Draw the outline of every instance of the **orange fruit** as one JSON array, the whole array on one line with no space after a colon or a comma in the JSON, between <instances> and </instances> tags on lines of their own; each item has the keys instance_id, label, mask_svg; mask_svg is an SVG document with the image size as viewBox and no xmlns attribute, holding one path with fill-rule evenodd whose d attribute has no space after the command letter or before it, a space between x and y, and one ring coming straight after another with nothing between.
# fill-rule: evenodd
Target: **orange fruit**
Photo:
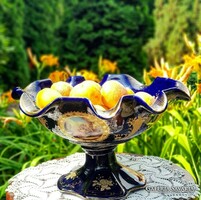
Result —
<instances>
[{"instance_id":1,"label":"orange fruit","mask_svg":"<svg viewBox=\"0 0 201 200\"><path fill-rule=\"evenodd\" d=\"M62 97L62 95L57 91L53 89L49 88L44 88L38 92L36 96L36 106L40 108L41 109L48 105L49 104L54 100L59 97Z\"/></svg>"},{"instance_id":2,"label":"orange fruit","mask_svg":"<svg viewBox=\"0 0 201 200\"><path fill-rule=\"evenodd\" d=\"M111 108L115 106L118 102L120 98L124 95L127 95L127 91L125 87L119 82L115 80L111 80L107 81L102 85L101 92L103 104L110 109Z\"/></svg>"},{"instance_id":3,"label":"orange fruit","mask_svg":"<svg viewBox=\"0 0 201 200\"><path fill-rule=\"evenodd\" d=\"M72 88L72 86L68 83L64 81L60 81L53 83L51 87L51 89L57 90L62 96L69 96L70 92Z\"/></svg>"},{"instance_id":4,"label":"orange fruit","mask_svg":"<svg viewBox=\"0 0 201 200\"><path fill-rule=\"evenodd\" d=\"M139 97L145 102L149 105L152 105L154 103L155 97L146 92L141 91L136 93L135 92L135 96L138 96Z\"/></svg>"},{"instance_id":5,"label":"orange fruit","mask_svg":"<svg viewBox=\"0 0 201 200\"><path fill-rule=\"evenodd\" d=\"M101 87L97 82L90 80L86 80L74 86L71 91L69 96L71 97L75 97L88 98L92 103L94 105L98 104L99 106L102 102L101 101L101 94L100 89L101 91Z\"/></svg>"}]
</instances>

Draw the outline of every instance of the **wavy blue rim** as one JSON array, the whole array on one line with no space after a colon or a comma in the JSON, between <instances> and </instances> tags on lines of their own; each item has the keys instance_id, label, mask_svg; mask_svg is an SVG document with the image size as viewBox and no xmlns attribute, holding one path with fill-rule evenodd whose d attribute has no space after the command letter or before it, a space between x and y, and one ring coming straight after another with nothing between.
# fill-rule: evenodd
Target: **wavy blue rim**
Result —
<instances>
[{"instance_id":1,"label":"wavy blue rim","mask_svg":"<svg viewBox=\"0 0 201 200\"><path fill-rule=\"evenodd\" d=\"M45 87L49 87L52 85L52 81L49 79L38 80L33 82L27 86L24 90L17 88L14 89L12 95L20 97L20 108L23 113L31 117L39 117L46 113L47 111L61 102L66 102L66 103L74 101L75 102L81 103L92 110L95 115L100 118L107 119L113 117L118 111L122 103L126 100L132 100L136 102L140 106L141 106L150 113L157 114L164 112L168 105L168 96L170 93L176 97L174 98L180 98L186 100L190 99L189 91L181 82L173 80L168 78L158 77L148 86L144 85L129 75L125 74L108 74L103 77L99 85L105 84L104 83L109 80L116 80L123 84L125 87L129 87L131 89L135 92L143 91L148 93L156 97L155 103L151 106L150 106L140 98L134 95L129 95L123 96L115 107L107 111L102 112L98 112L94 107L89 99L85 98L61 97L56 99L44 108L40 109L35 108L37 112L32 112L27 110L25 106L25 101L28 97L28 104L30 103L34 104L35 97L38 91ZM72 76L67 81L73 86L85 80L83 76ZM160 99L163 98L163 102L161 105Z\"/></svg>"}]
</instances>

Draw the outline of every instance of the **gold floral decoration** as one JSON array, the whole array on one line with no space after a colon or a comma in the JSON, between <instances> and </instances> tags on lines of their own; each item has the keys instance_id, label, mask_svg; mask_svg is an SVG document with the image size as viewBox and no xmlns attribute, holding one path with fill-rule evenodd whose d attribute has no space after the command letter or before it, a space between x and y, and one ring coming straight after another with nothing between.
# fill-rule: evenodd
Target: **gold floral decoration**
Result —
<instances>
[{"instance_id":1,"label":"gold floral decoration","mask_svg":"<svg viewBox=\"0 0 201 200\"><path fill-rule=\"evenodd\" d=\"M113 184L111 180L103 179L99 179L101 180L94 180L93 183L93 187L98 187L96 186L100 187L100 191L110 190L112 188L110 187L114 185Z\"/></svg>"}]
</instances>

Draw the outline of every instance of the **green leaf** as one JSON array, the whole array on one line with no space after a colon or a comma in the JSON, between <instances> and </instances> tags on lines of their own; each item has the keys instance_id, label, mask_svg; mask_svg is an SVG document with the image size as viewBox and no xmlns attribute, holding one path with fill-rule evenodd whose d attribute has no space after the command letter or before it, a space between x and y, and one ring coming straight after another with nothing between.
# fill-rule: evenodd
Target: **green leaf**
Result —
<instances>
[{"instance_id":1,"label":"green leaf","mask_svg":"<svg viewBox=\"0 0 201 200\"><path fill-rule=\"evenodd\" d=\"M41 160L46 157L48 156L46 155L44 156L40 156L35 158L31 161L30 166L36 166L39 162Z\"/></svg>"},{"instance_id":2,"label":"green leaf","mask_svg":"<svg viewBox=\"0 0 201 200\"><path fill-rule=\"evenodd\" d=\"M190 173L194 180L196 180L193 170L191 166L193 166L185 159L186 158L181 155L176 154L178 155L173 155L172 158L178 161L178 163L182 166Z\"/></svg>"},{"instance_id":3,"label":"green leaf","mask_svg":"<svg viewBox=\"0 0 201 200\"><path fill-rule=\"evenodd\" d=\"M177 137L177 141L178 143L188 155L189 156L193 159L192 157L192 153L189 141L187 136L183 134L178 134Z\"/></svg>"},{"instance_id":4,"label":"green leaf","mask_svg":"<svg viewBox=\"0 0 201 200\"><path fill-rule=\"evenodd\" d=\"M178 134L180 130L180 128L178 127L175 128L171 125L167 125L160 127L165 130L169 135L173 137L174 136Z\"/></svg>"},{"instance_id":5,"label":"green leaf","mask_svg":"<svg viewBox=\"0 0 201 200\"><path fill-rule=\"evenodd\" d=\"M177 110L173 109L169 111L168 111L171 115L179 121L184 128L186 125L186 123L183 118L179 113Z\"/></svg>"},{"instance_id":6,"label":"green leaf","mask_svg":"<svg viewBox=\"0 0 201 200\"><path fill-rule=\"evenodd\" d=\"M170 150L172 143L173 145L174 137L169 137L171 138L168 138L165 142L161 152L160 157L164 158L165 156L169 151L169 148Z\"/></svg>"},{"instance_id":7,"label":"green leaf","mask_svg":"<svg viewBox=\"0 0 201 200\"><path fill-rule=\"evenodd\" d=\"M123 153L124 152L125 144L126 143L122 143L118 145L117 148L117 152L119 153Z\"/></svg>"},{"instance_id":8,"label":"green leaf","mask_svg":"<svg viewBox=\"0 0 201 200\"><path fill-rule=\"evenodd\" d=\"M190 133L192 134L190 135L192 140L192 142L194 142L199 152L201 153L201 134L200 133L198 123L197 125L195 121L192 125Z\"/></svg>"}]
</instances>

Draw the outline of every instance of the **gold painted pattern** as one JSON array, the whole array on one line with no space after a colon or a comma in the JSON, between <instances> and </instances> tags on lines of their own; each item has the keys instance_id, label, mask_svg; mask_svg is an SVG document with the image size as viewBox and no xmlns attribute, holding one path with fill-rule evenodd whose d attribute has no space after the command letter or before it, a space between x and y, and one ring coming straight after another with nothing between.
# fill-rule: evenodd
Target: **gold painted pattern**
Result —
<instances>
[{"instance_id":1,"label":"gold painted pattern","mask_svg":"<svg viewBox=\"0 0 201 200\"><path fill-rule=\"evenodd\" d=\"M93 185L91 186L96 187L97 187L101 190L100 191L110 190L111 188L112 185L113 187L113 182L111 180L105 179L101 179L99 180L95 180L93 181Z\"/></svg>"},{"instance_id":2,"label":"gold painted pattern","mask_svg":"<svg viewBox=\"0 0 201 200\"><path fill-rule=\"evenodd\" d=\"M77 175L76 172L73 171L69 173L66 177L66 179L73 179L74 180L75 179Z\"/></svg>"}]
</instances>

